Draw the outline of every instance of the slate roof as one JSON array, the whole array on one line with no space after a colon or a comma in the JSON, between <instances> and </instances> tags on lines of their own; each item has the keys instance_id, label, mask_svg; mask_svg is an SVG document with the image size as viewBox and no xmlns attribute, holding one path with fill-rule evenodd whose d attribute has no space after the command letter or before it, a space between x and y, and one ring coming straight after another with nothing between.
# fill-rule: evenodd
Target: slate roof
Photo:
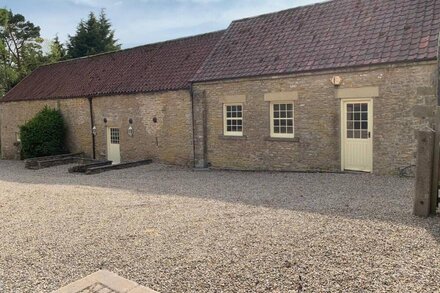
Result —
<instances>
[{"instance_id":1,"label":"slate roof","mask_svg":"<svg viewBox=\"0 0 440 293\"><path fill-rule=\"evenodd\" d=\"M207 60L194 77L192 81L204 81L256 76L292 73L385 63L429 60L436 59L438 34L440 30L440 0L335 0L327 2L296 8L261 16L234 21L230 26Z\"/></svg>"},{"instance_id":2,"label":"slate roof","mask_svg":"<svg viewBox=\"0 0 440 293\"><path fill-rule=\"evenodd\" d=\"M219 40L224 31L211 33L169 41L83 58L75 59L39 67L6 94L0 101L11 101L98 96L131 93L186 89L190 87L190 80Z\"/></svg>"}]
</instances>

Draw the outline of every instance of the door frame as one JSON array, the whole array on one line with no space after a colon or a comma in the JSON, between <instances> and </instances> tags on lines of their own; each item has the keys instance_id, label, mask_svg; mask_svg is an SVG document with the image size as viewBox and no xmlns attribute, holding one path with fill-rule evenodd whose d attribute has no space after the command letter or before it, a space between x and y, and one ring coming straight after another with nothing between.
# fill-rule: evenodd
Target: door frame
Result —
<instances>
[{"instance_id":1,"label":"door frame","mask_svg":"<svg viewBox=\"0 0 440 293\"><path fill-rule=\"evenodd\" d=\"M111 129L119 129L119 159L121 162L121 142L120 144L121 140L120 133L121 135L120 128L121 127L111 126L107 126L107 135L106 139L107 149L107 160L110 160L109 156L110 152L111 140ZM113 164L115 164L114 161Z\"/></svg>"},{"instance_id":2,"label":"door frame","mask_svg":"<svg viewBox=\"0 0 440 293\"><path fill-rule=\"evenodd\" d=\"M340 151L341 161L341 171L346 171L345 166L345 145L347 120L346 109L345 105L348 103L365 103L365 102L369 103L368 115L368 119L370 136L370 147L371 151L370 164L370 170L360 171L361 172L373 173L373 165L374 149L373 151L374 127L373 115L374 107L374 98L345 98L340 100L340 145L341 153Z\"/></svg>"}]
</instances>

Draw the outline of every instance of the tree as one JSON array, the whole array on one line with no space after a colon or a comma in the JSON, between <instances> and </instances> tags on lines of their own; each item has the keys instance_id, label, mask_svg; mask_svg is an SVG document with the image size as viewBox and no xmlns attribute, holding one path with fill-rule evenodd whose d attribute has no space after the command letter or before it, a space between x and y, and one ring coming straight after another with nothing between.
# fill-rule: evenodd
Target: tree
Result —
<instances>
[{"instance_id":1,"label":"tree","mask_svg":"<svg viewBox=\"0 0 440 293\"><path fill-rule=\"evenodd\" d=\"M66 58L66 50L63 45L59 40L58 36L56 35L50 45L50 51L47 57L48 64L49 63L53 63Z\"/></svg>"},{"instance_id":2,"label":"tree","mask_svg":"<svg viewBox=\"0 0 440 293\"><path fill-rule=\"evenodd\" d=\"M11 10L0 9L0 36L7 49L10 54L10 58L9 62L16 65L17 68L20 73L26 73L27 69L26 67L29 62L26 57L38 54L42 55L41 48L41 44L43 41L40 36L40 27L36 26L32 23L26 20L24 16L20 14L13 14Z\"/></svg>"},{"instance_id":3,"label":"tree","mask_svg":"<svg viewBox=\"0 0 440 293\"><path fill-rule=\"evenodd\" d=\"M8 90L31 71L41 64L43 57L41 45L43 41L40 36L40 28L32 23L26 20L24 16L20 14L13 14L11 10L4 9L0 9L0 67L2 71L0 91L4 92Z\"/></svg>"},{"instance_id":4,"label":"tree","mask_svg":"<svg viewBox=\"0 0 440 293\"><path fill-rule=\"evenodd\" d=\"M75 36L69 36L69 41L67 45L68 53L68 58L75 58L102 53L119 50L121 46L119 45L114 37L114 32L111 28L111 23L107 18L104 10L102 10L98 19L93 12L90 12L87 21L81 20L77 28Z\"/></svg>"}]
</instances>

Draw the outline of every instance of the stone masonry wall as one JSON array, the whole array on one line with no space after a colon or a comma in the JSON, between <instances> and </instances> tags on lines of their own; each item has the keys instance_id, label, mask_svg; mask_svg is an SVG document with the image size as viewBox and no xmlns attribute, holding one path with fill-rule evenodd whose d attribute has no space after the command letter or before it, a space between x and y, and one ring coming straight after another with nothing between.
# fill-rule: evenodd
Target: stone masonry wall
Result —
<instances>
[{"instance_id":1,"label":"stone masonry wall","mask_svg":"<svg viewBox=\"0 0 440 293\"><path fill-rule=\"evenodd\" d=\"M182 90L159 93L101 97L93 98L93 105L95 124L97 128L96 145L96 157L104 160L107 155L107 127L120 127L120 138L121 160L126 161L145 159L151 159L167 163L191 166L193 161L192 112L190 92ZM14 102L0 104L1 148L3 159L19 159L16 143L16 135L19 131L19 125L32 118L46 105L55 108L59 108L64 116L67 127L67 146L71 152L84 151L88 157L92 157L92 145L89 104L88 100L84 98L70 99ZM130 117L133 121L134 136L130 137L128 133L129 121ZM153 123L153 118L157 118L157 123ZM108 120L104 124L104 118Z\"/></svg>"},{"instance_id":2,"label":"stone masonry wall","mask_svg":"<svg viewBox=\"0 0 440 293\"><path fill-rule=\"evenodd\" d=\"M90 130L90 123L89 108L87 99L62 99L60 100L52 100L30 101L3 103L0 104L1 136L1 153L3 159L19 159L18 148L16 144L17 140L17 133L19 133L19 126L31 119L46 106L61 110L63 116L67 127L67 135L66 140L67 146L71 152L77 152L82 151L90 156L92 152L92 148Z\"/></svg>"},{"instance_id":3,"label":"stone masonry wall","mask_svg":"<svg viewBox=\"0 0 440 293\"><path fill-rule=\"evenodd\" d=\"M126 161L144 159L151 159L167 163L190 166L193 161L192 113L191 98L187 90L156 93L93 98L93 104L95 124L97 128L96 145L96 154L98 158L107 158L107 127L115 127L120 128L120 138L121 160ZM132 119L133 137L128 136L129 119ZM157 122L152 122L155 117ZM103 122L105 117L107 123Z\"/></svg>"},{"instance_id":4,"label":"stone masonry wall","mask_svg":"<svg viewBox=\"0 0 440 293\"><path fill-rule=\"evenodd\" d=\"M257 78L205 83L195 83L194 88L195 96L204 96L206 105L199 103L200 99L195 99L195 113L207 117L207 128L204 134L200 126L201 120L195 120L196 161L209 163L215 168L222 168L256 170L316 170L337 171L341 170L340 123L341 100L336 97L336 87L329 81L336 75L342 77L343 82L339 89L379 86L379 96L373 98L374 115L373 124L373 172L379 174L396 174L399 168L415 163L415 151L416 147L415 130L421 121L413 117L412 109L415 104L436 105L436 62L425 63L380 66L347 70L286 76L277 78ZM298 100L294 101L294 115L295 135L300 141L271 141L266 138L270 136L269 102L264 102L264 94L274 92L289 92L298 91ZM244 138L238 139L223 137L223 113L222 100L225 96L245 95L243 119L244 129ZM206 151L200 148L206 144Z\"/></svg>"}]
</instances>

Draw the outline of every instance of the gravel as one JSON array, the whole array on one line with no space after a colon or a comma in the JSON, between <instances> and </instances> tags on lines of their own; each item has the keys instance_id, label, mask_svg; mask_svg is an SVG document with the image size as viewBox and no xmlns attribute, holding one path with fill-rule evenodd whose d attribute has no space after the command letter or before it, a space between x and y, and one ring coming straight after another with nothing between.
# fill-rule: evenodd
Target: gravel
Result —
<instances>
[{"instance_id":1,"label":"gravel","mask_svg":"<svg viewBox=\"0 0 440 293\"><path fill-rule=\"evenodd\" d=\"M186 169L155 164L91 176L68 174L66 166L35 171L25 170L22 162L0 161L0 292L49 292L100 269L106 269L161 292L434 292L440 289L440 218L420 219L411 215L414 184L412 179L350 174L318 174L209 171L196 173Z\"/></svg>"}]
</instances>

